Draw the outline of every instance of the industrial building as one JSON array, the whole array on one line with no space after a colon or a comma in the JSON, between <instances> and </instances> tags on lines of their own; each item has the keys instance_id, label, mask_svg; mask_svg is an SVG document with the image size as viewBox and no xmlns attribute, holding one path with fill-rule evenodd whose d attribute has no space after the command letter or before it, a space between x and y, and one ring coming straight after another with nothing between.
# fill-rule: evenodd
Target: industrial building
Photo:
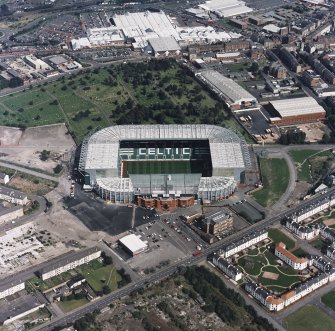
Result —
<instances>
[{"instance_id":1,"label":"industrial building","mask_svg":"<svg viewBox=\"0 0 335 331\"><path fill-rule=\"evenodd\" d=\"M152 49L153 55L156 57L179 57L181 54L181 49L179 45L176 40L172 37L164 37L160 38L156 38L150 39L148 40L149 44Z\"/></svg>"},{"instance_id":2,"label":"industrial building","mask_svg":"<svg viewBox=\"0 0 335 331\"><path fill-rule=\"evenodd\" d=\"M85 177L85 188L95 189L100 196L109 201L117 203L129 203L139 197L166 199L179 199L187 197L195 197L212 201L222 200L233 193L240 182L244 180L244 172L251 167L250 155L245 141L230 130L212 125L125 125L105 128L86 138L83 142L79 164L79 169Z\"/></svg>"},{"instance_id":3,"label":"industrial building","mask_svg":"<svg viewBox=\"0 0 335 331\"><path fill-rule=\"evenodd\" d=\"M322 121L325 119L326 113L322 106L320 106L314 98L310 97L305 97L301 98L294 98L282 100L270 101L270 112L274 114L270 119L271 124L275 124L280 126L291 125L306 123L310 123Z\"/></svg>"},{"instance_id":4,"label":"industrial building","mask_svg":"<svg viewBox=\"0 0 335 331\"><path fill-rule=\"evenodd\" d=\"M238 16L239 15L248 13L253 11L253 9L249 7L246 6L244 1L238 0L210 0L203 4L200 4L199 7L208 13L213 13L219 17L225 18L228 17Z\"/></svg>"},{"instance_id":5,"label":"industrial building","mask_svg":"<svg viewBox=\"0 0 335 331\"><path fill-rule=\"evenodd\" d=\"M43 70L47 70L51 69L48 64L32 55L28 55L24 57L24 61L30 66L37 70L38 69Z\"/></svg>"},{"instance_id":6,"label":"industrial building","mask_svg":"<svg viewBox=\"0 0 335 331\"><path fill-rule=\"evenodd\" d=\"M132 256L134 256L139 254L145 251L148 247L147 242L142 241L139 237L134 234L130 234L122 238L118 241L120 245L126 252Z\"/></svg>"},{"instance_id":7,"label":"industrial building","mask_svg":"<svg viewBox=\"0 0 335 331\"><path fill-rule=\"evenodd\" d=\"M209 233L213 235L215 235L222 232L232 228L233 226L233 220L232 213L227 210L221 210L221 211L210 213L205 215L205 216L201 221L201 225L202 229L205 233Z\"/></svg>"},{"instance_id":8,"label":"industrial building","mask_svg":"<svg viewBox=\"0 0 335 331\"><path fill-rule=\"evenodd\" d=\"M98 247L94 247L77 252L71 252L63 255L57 258L44 268L38 271L39 276L44 280L51 278L69 270L73 269L81 265L89 262L100 257L101 255L101 251Z\"/></svg>"},{"instance_id":9,"label":"industrial building","mask_svg":"<svg viewBox=\"0 0 335 331\"><path fill-rule=\"evenodd\" d=\"M216 93L222 98L223 98L229 107L233 110L239 110L248 108L253 107L257 107L257 99L237 83L231 79L224 76L220 73L214 70L206 70L198 72L195 76L201 81L208 86Z\"/></svg>"}]
</instances>

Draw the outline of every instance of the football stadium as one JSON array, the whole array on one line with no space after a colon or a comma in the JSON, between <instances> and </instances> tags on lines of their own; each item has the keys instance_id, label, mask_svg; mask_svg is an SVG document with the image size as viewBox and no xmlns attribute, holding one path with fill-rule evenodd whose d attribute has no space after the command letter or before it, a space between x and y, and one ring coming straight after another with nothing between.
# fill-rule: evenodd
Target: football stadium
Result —
<instances>
[{"instance_id":1,"label":"football stadium","mask_svg":"<svg viewBox=\"0 0 335 331\"><path fill-rule=\"evenodd\" d=\"M247 145L235 132L218 126L198 124L200 125L127 125L107 127L86 138L82 145L79 165L79 169L85 177L84 189L93 189L105 200L116 203L127 203L135 201L138 196L162 199L171 199L192 196L198 199L204 199L212 201L222 200L232 194L239 183L243 183L246 169L250 168L250 158Z\"/></svg>"}]
</instances>

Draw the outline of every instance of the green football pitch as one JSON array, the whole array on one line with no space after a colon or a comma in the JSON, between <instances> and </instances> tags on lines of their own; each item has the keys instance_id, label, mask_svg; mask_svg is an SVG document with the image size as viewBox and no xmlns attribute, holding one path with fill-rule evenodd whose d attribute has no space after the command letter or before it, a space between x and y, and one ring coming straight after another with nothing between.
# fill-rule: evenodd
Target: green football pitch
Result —
<instances>
[{"instance_id":1,"label":"green football pitch","mask_svg":"<svg viewBox=\"0 0 335 331\"><path fill-rule=\"evenodd\" d=\"M178 174L199 173L203 173L204 169L204 161L162 161L158 160L156 161L129 161L125 162L126 170L125 172L127 175L132 174Z\"/></svg>"}]
</instances>

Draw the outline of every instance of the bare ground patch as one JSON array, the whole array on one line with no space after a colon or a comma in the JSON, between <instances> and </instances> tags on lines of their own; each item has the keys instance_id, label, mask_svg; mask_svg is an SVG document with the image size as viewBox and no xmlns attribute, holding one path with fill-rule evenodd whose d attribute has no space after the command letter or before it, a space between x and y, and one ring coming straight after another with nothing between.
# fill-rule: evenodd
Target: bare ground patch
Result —
<instances>
[{"instance_id":1,"label":"bare ground patch","mask_svg":"<svg viewBox=\"0 0 335 331\"><path fill-rule=\"evenodd\" d=\"M330 226L335 224L335 219L326 219L328 220L324 220L323 222L326 226Z\"/></svg>"},{"instance_id":2,"label":"bare ground patch","mask_svg":"<svg viewBox=\"0 0 335 331\"><path fill-rule=\"evenodd\" d=\"M277 280L279 276L279 274L270 272L265 271L267 272L263 272L263 273L262 277L265 278L273 280Z\"/></svg>"}]
</instances>

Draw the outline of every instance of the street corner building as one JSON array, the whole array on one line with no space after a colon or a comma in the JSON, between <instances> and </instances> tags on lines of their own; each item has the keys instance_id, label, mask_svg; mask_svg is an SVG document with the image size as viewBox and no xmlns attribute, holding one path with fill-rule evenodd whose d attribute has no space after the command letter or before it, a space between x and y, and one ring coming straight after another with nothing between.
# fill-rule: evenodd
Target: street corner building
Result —
<instances>
[{"instance_id":1,"label":"street corner building","mask_svg":"<svg viewBox=\"0 0 335 331\"><path fill-rule=\"evenodd\" d=\"M162 200L162 199L178 201L189 197L213 201L219 201L233 194L239 184L244 183L246 170L251 169L250 156L246 142L233 131L213 125L125 125L104 128L85 139L82 146L79 164L79 169L85 177L84 189L93 189L105 200L115 203L129 203L141 197Z\"/></svg>"}]
</instances>

